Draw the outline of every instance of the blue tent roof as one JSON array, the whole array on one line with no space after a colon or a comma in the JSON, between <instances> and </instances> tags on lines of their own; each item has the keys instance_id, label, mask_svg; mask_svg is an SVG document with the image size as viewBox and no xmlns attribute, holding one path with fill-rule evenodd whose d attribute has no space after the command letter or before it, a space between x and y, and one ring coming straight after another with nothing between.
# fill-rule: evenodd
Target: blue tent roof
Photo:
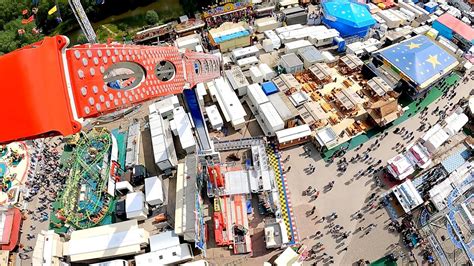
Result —
<instances>
[{"instance_id":1,"label":"blue tent roof","mask_svg":"<svg viewBox=\"0 0 474 266\"><path fill-rule=\"evenodd\" d=\"M457 169L464 164L469 157L469 150L468 152L466 148L463 148L451 155L443 161L441 163L442 165L449 174L453 172Z\"/></svg>"},{"instance_id":2,"label":"blue tent roof","mask_svg":"<svg viewBox=\"0 0 474 266\"><path fill-rule=\"evenodd\" d=\"M429 38L423 35L419 35L415 37L383 49L380 53L383 58L384 58L413 81L419 85L428 80L457 61L457 60L443 49L437 45Z\"/></svg>"},{"instance_id":3,"label":"blue tent roof","mask_svg":"<svg viewBox=\"0 0 474 266\"><path fill-rule=\"evenodd\" d=\"M226 35L220 36L221 37L216 37L214 40L217 44L230 40L250 35L250 32L247 30L244 30L237 32Z\"/></svg>"},{"instance_id":4,"label":"blue tent roof","mask_svg":"<svg viewBox=\"0 0 474 266\"><path fill-rule=\"evenodd\" d=\"M334 17L336 20L348 25L359 28L362 27L369 27L375 25L376 21L375 21L370 13L367 8L360 4L354 3L347 0L335 0L333 1L329 1L322 4L325 13L330 16Z\"/></svg>"},{"instance_id":5,"label":"blue tent roof","mask_svg":"<svg viewBox=\"0 0 474 266\"><path fill-rule=\"evenodd\" d=\"M269 95L278 92L278 88L276 86L272 81L270 81L262 83L262 89L266 95Z\"/></svg>"}]
</instances>

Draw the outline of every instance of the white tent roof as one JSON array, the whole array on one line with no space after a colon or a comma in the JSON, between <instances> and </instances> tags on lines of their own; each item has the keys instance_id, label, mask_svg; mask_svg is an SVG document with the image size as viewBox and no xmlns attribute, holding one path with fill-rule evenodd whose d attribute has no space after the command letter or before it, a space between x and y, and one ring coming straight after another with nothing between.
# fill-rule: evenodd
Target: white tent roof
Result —
<instances>
[{"instance_id":1,"label":"white tent roof","mask_svg":"<svg viewBox=\"0 0 474 266\"><path fill-rule=\"evenodd\" d=\"M250 194L250 188L249 179L247 173L247 171L243 170L239 171L233 171L227 172L224 174L225 180L225 191L226 195L243 194Z\"/></svg>"},{"instance_id":2,"label":"white tent roof","mask_svg":"<svg viewBox=\"0 0 474 266\"><path fill-rule=\"evenodd\" d=\"M316 132L316 139L321 146L326 146L327 144L337 140L337 135L331 127L326 127Z\"/></svg>"},{"instance_id":3,"label":"white tent roof","mask_svg":"<svg viewBox=\"0 0 474 266\"><path fill-rule=\"evenodd\" d=\"M420 168L424 169L429 166L432 162L430 158L430 155L424 146L423 146L418 143L417 143L411 147L408 148L407 154L413 162L414 161Z\"/></svg>"},{"instance_id":4,"label":"white tent roof","mask_svg":"<svg viewBox=\"0 0 474 266\"><path fill-rule=\"evenodd\" d=\"M469 121L469 118L463 113L453 113L445 119L446 123L445 130L450 136L454 135L461 130L464 125Z\"/></svg>"},{"instance_id":5,"label":"white tent roof","mask_svg":"<svg viewBox=\"0 0 474 266\"><path fill-rule=\"evenodd\" d=\"M449 136L443 129L439 124L437 124L427 131L425 135L421 138L424 142L424 145L428 150L431 153L435 152L449 137Z\"/></svg>"},{"instance_id":6,"label":"white tent roof","mask_svg":"<svg viewBox=\"0 0 474 266\"><path fill-rule=\"evenodd\" d=\"M423 199L421 197L419 193L413 184L411 180L408 179L403 183L397 186L393 189L393 192L402 207L406 213L408 213L416 207L423 203Z\"/></svg>"},{"instance_id":7,"label":"white tent roof","mask_svg":"<svg viewBox=\"0 0 474 266\"><path fill-rule=\"evenodd\" d=\"M414 168L410 160L403 154L399 154L386 162L388 163L387 169L394 177L400 180L404 179L409 175L413 173L415 169Z\"/></svg>"},{"instance_id":8,"label":"white tent roof","mask_svg":"<svg viewBox=\"0 0 474 266\"><path fill-rule=\"evenodd\" d=\"M469 111L472 113L470 114L474 114L474 96L470 96L468 104L469 108ZM474 45L472 48L474 49Z\"/></svg>"},{"instance_id":9,"label":"white tent roof","mask_svg":"<svg viewBox=\"0 0 474 266\"><path fill-rule=\"evenodd\" d=\"M126 195L126 212L129 213L133 212L140 211L143 209L144 204L144 200L145 200L143 192L139 191L138 192L130 193Z\"/></svg>"},{"instance_id":10,"label":"white tent roof","mask_svg":"<svg viewBox=\"0 0 474 266\"><path fill-rule=\"evenodd\" d=\"M157 201L161 201L162 204L164 200L163 186L163 182L162 179L156 176L153 177L147 178L145 180L145 197L147 202L149 203Z\"/></svg>"},{"instance_id":11,"label":"white tent roof","mask_svg":"<svg viewBox=\"0 0 474 266\"><path fill-rule=\"evenodd\" d=\"M282 252L276 260L275 258L275 265L280 266L287 266L300 265L302 264L297 262L298 260L299 255L290 247L288 247L283 253Z\"/></svg>"},{"instance_id":12,"label":"white tent roof","mask_svg":"<svg viewBox=\"0 0 474 266\"><path fill-rule=\"evenodd\" d=\"M180 245L180 241L178 235L176 234L172 231L165 231L165 232L155 235L151 235L149 239L150 245L150 251L152 252L171 247L175 246Z\"/></svg>"}]
</instances>

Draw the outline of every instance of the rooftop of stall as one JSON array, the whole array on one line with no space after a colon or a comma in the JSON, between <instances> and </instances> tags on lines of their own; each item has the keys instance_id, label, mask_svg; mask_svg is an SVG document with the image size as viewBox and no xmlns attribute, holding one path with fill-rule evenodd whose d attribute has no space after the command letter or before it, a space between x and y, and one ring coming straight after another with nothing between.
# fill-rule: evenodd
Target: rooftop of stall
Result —
<instances>
[{"instance_id":1,"label":"rooftop of stall","mask_svg":"<svg viewBox=\"0 0 474 266\"><path fill-rule=\"evenodd\" d=\"M451 70L460 63L450 54L429 38L423 35L419 35L402 42L380 50L380 56L386 61L398 72L409 78L413 82L422 89L427 87L438 79L443 75Z\"/></svg>"},{"instance_id":2,"label":"rooftop of stall","mask_svg":"<svg viewBox=\"0 0 474 266\"><path fill-rule=\"evenodd\" d=\"M279 91L275 84L271 81L266 82L262 83L262 89L266 96L270 95Z\"/></svg>"},{"instance_id":3,"label":"rooftop of stall","mask_svg":"<svg viewBox=\"0 0 474 266\"><path fill-rule=\"evenodd\" d=\"M466 40L474 44L474 28L460 20L448 13L446 13L440 17L432 24L433 28L437 30L440 34L449 39L453 39L453 33L456 33ZM443 26L451 30L449 31L443 30Z\"/></svg>"},{"instance_id":4,"label":"rooftop of stall","mask_svg":"<svg viewBox=\"0 0 474 266\"><path fill-rule=\"evenodd\" d=\"M365 37L369 28L375 25L376 23L368 9L364 4L355 3L347 0L334 0L330 1L324 2L322 4L324 17L322 19L323 23L330 27L338 30L342 37L354 36L357 35L361 37Z\"/></svg>"}]
</instances>

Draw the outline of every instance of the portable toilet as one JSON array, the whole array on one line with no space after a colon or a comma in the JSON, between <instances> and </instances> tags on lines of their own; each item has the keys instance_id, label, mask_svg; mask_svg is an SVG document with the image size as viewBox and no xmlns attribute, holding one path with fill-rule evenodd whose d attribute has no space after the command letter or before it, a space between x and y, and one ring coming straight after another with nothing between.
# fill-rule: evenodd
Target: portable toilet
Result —
<instances>
[{"instance_id":1,"label":"portable toilet","mask_svg":"<svg viewBox=\"0 0 474 266\"><path fill-rule=\"evenodd\" d=\"M424 5L424 9L430 13L430 14L434 13L437 9L438 7L438 3L434 2L429 2Z\"/></svg>"},{"instance_id":2,"label":"portable toilet","mask_svg":"<svg viewBox=\"0 0 474 266\"><path fill-rule=\"evenodd\" d=\"M337 47L337 52L340 53L345 51L346 49L346 45L345 41L342 37L338 36L334 38L333 44L336 45L337 45L338 49Z\"/></svg>"}]
</instances>

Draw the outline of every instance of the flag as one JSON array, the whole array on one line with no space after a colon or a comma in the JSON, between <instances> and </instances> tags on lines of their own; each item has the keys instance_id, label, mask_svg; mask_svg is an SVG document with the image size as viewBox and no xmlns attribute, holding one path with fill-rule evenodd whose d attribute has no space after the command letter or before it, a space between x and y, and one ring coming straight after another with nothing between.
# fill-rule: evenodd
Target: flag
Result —
<instances>
[{"instance_id":1,"label":"flag","mask_svg":"<svg viewBox=\"0 0 474 266\"><path fill-rule=\"evenodd\" d=\"M21 23L23 24L27 24L33 21L34 19L34 15L31 16L27 19L22 19Z\"/></svg>"},{"instance_id":2,"label":"flag","mask_svg":"<svg viewBox=\"0 0 474 266\"><path fill-rule=\"evenodd\" d=\"M56 5L52 7L54 8L52 8L48 11L48 15L50 15L54 14L57 10L57 6Z\"/></svg>"}]
</instances>

